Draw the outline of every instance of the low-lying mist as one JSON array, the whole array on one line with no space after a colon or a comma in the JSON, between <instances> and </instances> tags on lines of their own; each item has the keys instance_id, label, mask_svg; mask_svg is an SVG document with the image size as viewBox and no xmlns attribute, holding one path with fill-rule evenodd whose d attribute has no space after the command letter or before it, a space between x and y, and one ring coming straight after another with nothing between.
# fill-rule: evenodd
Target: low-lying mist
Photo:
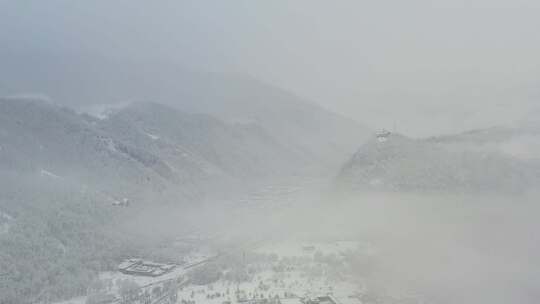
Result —
<instances>
[{"instance_id":1,"label":"low-lying mist","mask_svg":"<svg viewBox=\"0 0 540 304\"><path fill-rule=\"evenodd\" d=\"M534 262L540 248L534 241L537 222L536 215L538 208L533 196L498 197L467 195L451 195L386 194L382 195L364 195L348 198L341 205L335 205L335 210L327 223L329 231L335 225L336 235L349 231L358 233L357 237L369 240L378 248L375 269L370 280L374 287L389 289L411 288L438 303L506 303L510 302L533 303L538 296L536 287L539 281L538 264Z\"/></svg>"},{"instance_id":2,"label":"low-lying mist","mask_svg":"<svg viewBox=\"0 0 540 304\"><path fill-rule=\"evenodd\" d=\"M380 293L415 293L423 295L430 303L534 303L539 296L537 287L540 282L539 265L536 259L540 252L536 234L538 224L537 217L540 208L535 202L536 194L505 196L498 195L395 193L361 193L346 195L329 195L325 186L317 184L294 195L294 201L282 205L277 201L270 207L210 204L205 207L199 206L188 211L184 208L176 213L169 210L166 216L160 215L160 224L152 226L152 234L178 232L179 227L187 232L186 227L207 235L218 235L223 239L274 241L355 240L369 245L374 249L372 255L353 271L359 282Z\"/></svg>"}]
</instances>

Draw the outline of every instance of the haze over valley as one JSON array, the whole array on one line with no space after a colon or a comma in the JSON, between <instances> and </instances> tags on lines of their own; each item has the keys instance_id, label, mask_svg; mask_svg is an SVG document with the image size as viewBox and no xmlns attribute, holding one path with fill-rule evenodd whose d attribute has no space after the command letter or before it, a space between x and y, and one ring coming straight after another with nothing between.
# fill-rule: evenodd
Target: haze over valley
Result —
<instances>
[{"instance_id":1,"label":"haze over valley","mask_svg":"<svg viewBox=\"0 0 540 304\"><path fill-rule=\"evenodd\" d=\"M77 2L7 1L0 3L0 279L0 304L286 304L537 303L540 296L540 248L537 236L540 180L540 112L537 89L538 73L537 4L530 1L485 1L428 3L418 0L407 3L390 3L299 1L206 3L193 1L114 1Z\"/></svg>"}]
</instances>

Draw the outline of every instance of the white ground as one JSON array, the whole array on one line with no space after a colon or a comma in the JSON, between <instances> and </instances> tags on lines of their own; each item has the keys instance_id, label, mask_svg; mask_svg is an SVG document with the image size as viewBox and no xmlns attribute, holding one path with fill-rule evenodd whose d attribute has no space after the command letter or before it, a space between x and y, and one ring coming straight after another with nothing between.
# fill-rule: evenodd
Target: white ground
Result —
<instances>
[{"instance_id":1,"label":"white ground","mask_svg":"<svg viewBox=\"0 0 540 304\"><path fill-rule=\"evenodd\" d=\"M183 300L190 301L195 301L195 304L221 304L225 301L229 301L233 304L238 303L235 293L237 289L248 298L252 298L254 294L265 298L277 295L282 299L286 293L293 298L303 297L309 295L319 295L332 293L338 299L347 299L349 295L353 295L361 290L355 284L344 282L339 283L331 282L324 278L310 279L298 271L294 271L285 273L276 273L272 271L265 271L256 275L253 281L240 283L239 284L228 281L221 280L213 284L204 286L190 285L183 288L178 294L178 304ZM206 295L220 293L222 296L209 299ZM194 294L193 298L190 296Z\"/></svg>"},{"instance_id":2,"label":"white ground","mask_svg":"<svg viewBox=\"0 0 540 304\"><path fill-rule=\"evenodd\" d=\"M120 110L128 105L130 103L124 102L123 103L111 104L100 104L81 107L76 111L80 114L84 113L99 119L102 120L107 118L115 112Z\"/></svg>"},{"instance_id":3,"label":"white ground","mask_svg":"<svg viewBox=\"0 0 540 304\"><path fill-rule=\"evenodd\" d=\"M156 140L160 139L160 136L158 136L154 134L146 132L144 132L145 134L146 135L152 139L152 140Z\"/></svg>"},{"instance_id":4,"label":"white ground","mask_svg":"<svg viewBox=\"0 0 540 304\"><path fill-rule=\"evenodd\" d=\"M317 242L302 242L289 241L285 242L271 242L259 247L256 251L260 253L272 254L276 254L280 257L311 257L314 253L319 252L325 255L329 255L334 254L338 256L350 252L361 252L364 254L374 254L375 250L374 247L367 243L363 243L352 241ZM306 250L305 247L313 247L313 250Z\"/></svg>"},{"instance_id":5,"label":"white ground","mask_svg":"<svg viewBox=\"0 0 540 304\"><path fill-rule=\"evenodd\" d=\"M13 217L8 214L4 212L0 211L0 234L3 234L8 233L11 226L11 222L13 221Z\"/></svg>"},{"instance_id":6,"label":"white ground","mask_svg":"<svg viewBox=\"0 0 540 304\"><path fill-rule=\"evenodd\" d=\"M59 178L61 177L49 171L43 169L40 171L40 175L43 177L49 177L55 179Z\"/></svg>"},{"instance_id":7,"label":"white ground","mask_svg":"<svg viewBox=\"0 0 540 304\"><path fill-rule=\"evenodd\" d=\"M84 297L79 297L64 301L60 302L53 303L56 304L85 304L86 299L85 295Z\"/></svg>"},{"instance_id":8,"label":"white ground","mask_svg":"<svg viewBox=\"0 0 540 304\"><path fill-rule=\"evenodd\" d=\"M299 297L314 295L322 295L331 294L342 304L359 304L359 300L349 297L363 292L362 288L355 283L343 281L332 281L324 275L311 277L300 269L305 265L297 265L296 269L282 272L276 272L267 265L260 265L263 270L255 274L252 281L248 282L236 283L224 280L205 286L189 285L178 292L178 303L182 303L182 300L189 301L195 301L195 304L221 304L227 300L234 304L238 304L236 294L237 290L249 299L255 295L267 298L277 295L282 298L286 295L290 298L281 302L285 304L299 304ZM270 242L258 248L256 252L268 254L276 254L281 258L304 257L312 257L318 251L325 255L335 254L337 257L346 252L363 250L366 246L357 242L347 241L325 242L299 242L290 241L286 242ZM207 295L215 295L217 293L221 295L210 299ZM314 246L312 250L305 250L305 246Z\"/></svg>"}]
</instances>

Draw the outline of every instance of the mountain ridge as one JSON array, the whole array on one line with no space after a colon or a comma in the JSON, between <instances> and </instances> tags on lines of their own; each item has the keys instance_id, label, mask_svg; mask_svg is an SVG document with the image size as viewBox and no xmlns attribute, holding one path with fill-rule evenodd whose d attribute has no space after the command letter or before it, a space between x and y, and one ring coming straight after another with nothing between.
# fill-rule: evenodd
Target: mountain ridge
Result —
<instances>
[{"instance_id":1,"label":"mountain ridge","mask_svg":"<svg viewBox=\"0 0 540 304\"><path fill-rule=\"evenodd\" d=\"M282 144L326 166L325 170L339 165L345 157L348 157L371 132L368 128L350 119L327 110L290 92L245 76L202 72L190 70L170 62L116 60L95 54L79 51L63 52L27 51L25 57L6 50L0 50L1 63L10 73L0 75L0 95L28 95L47 96L54 101L72 108L78 108L90 105L128 103L146 101L169 105L183 112L207 114L228 123L256 123Z\"/></svg>"},{"instance_id":2,"label":"mountain ridge","mask_svg":"<svg viewBox=\"0 0 540 304\"><path fill-rule=\"evenodd\" d=\"M540 163L537 159L520 157L508 149L508 145L525 133L536 134L534 130L525 131L503 127L478 130L452 135L419 139L414 139L398 134L391 134L383 138L374 137L363 145L343 166L336 179L339 186L351 190L399 191L472 192L499 192L518 193L534 190L540 181Z\"/></svg>"}]
</instances>

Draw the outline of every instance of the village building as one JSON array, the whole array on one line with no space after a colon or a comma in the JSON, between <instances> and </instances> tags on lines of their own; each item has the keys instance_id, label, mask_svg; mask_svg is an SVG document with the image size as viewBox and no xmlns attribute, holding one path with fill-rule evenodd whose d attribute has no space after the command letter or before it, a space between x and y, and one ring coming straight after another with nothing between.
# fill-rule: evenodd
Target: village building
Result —
<instances>
[{"instance_id":1,"label":"village building","mask_svg":"<svg viewBox=\"0 0 540 304\"><path fill-rule=\"evenodd\" d=\"M391 135L391 132L390 132L385 129L382 130L376 133L376 137L378 141L382 143L387 141L389 136Z\"/></svg>"},{"instance_id":2,"label":"village building","mask_svg":"<svg viewBox=\"0 0 540 304\"><path fill-rule=\"evenodd\" d=\"M118 270L123 273L129 275L148 276L155 277L160 276L173 270L177 266L174 264L168 264L158 263L150 261L146 261L141 259L129 259L124 261L118 265Z\"/></svg>"}]
</instances>

